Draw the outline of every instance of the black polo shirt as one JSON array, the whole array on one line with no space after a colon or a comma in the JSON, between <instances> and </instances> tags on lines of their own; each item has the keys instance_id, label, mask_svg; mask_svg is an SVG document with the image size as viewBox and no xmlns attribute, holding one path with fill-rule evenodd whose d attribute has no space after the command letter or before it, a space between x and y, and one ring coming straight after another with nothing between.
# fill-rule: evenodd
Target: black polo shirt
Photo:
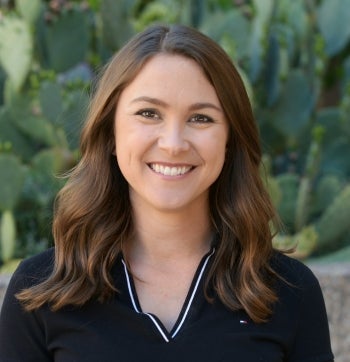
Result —
<instances>
[{"instance_id":1,"label":"black polo shirt","mask_svg":"<svg viewBox=\"0 0 350 362\"><path fill-rule=\"evenodd\" d=\"M327 320L322 294L317 280L308 268L301 263L277 252L272 262L275 270L294 286L279 280L276 287L279 299L274 308L274 312L269 322L262 324L255 324L243 310L232 312L222 305L218 300L211 304L204 299L203 282L214 250L204 256L199 266L176 324L169 333L155 315L143 313L139 304L132 277L128 272L121 256L117 261L112 272L116 287L122 292L107 303L90 302L82 307L66 307L54 313L46 305L33 312L24 312L14 296L21 289L32 285L46 277L52 270L54 250L50 249L21 263L11 280L4 302L0 319L0 362L42 362L49 361L68 362L73 361L90 362L127 362L150 361L174 362L190 361L227 362L231 361L246 362L278 362L282 361L297 362L333 362Z\"/></svg>"}]
</instances>

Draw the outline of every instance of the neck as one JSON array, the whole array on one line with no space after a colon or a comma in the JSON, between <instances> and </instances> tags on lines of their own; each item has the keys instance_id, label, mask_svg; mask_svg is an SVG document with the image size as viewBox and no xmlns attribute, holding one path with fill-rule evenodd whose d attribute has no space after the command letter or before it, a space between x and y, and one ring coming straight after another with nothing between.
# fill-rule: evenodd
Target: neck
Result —
<instances>
[{"instance_id":1,"label":"neck","mask_svg":"<svg viewBox=\"0 0 350 362\"><path fill-rule=\"evenodd\" d=\"M126 251L129 257L146 259L156 261L168 261L179 259L189 259L202 257L209 250L213 235L210 219L208 207L203 207L193 210L174 212L164 212L157 210L149 210L133 205L133 212L135 232L134 237L126 247Z\"/></svg>"}]
</instances>

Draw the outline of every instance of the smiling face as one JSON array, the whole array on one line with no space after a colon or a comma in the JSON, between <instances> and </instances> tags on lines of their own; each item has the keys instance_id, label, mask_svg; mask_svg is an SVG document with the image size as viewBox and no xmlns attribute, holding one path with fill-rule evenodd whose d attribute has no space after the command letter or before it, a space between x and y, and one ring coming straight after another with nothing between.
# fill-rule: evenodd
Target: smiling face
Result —
<instances>
[{"instance_id":1,"label":"smiling face","mask_svg":"<svg viewBox=\"0 0 350 362\"><path fill-rule=\"evenodd\" d=\"M120 169L129 185L131 203L133 207L153 208L159 210L169 212L189 210L193 212L208 210L209 189L219 175L224 163L228 129L226 120L215 90L195 61L178 55L159 54L149 60L134 79L121 93L116 109L115 118L115 133L116 155Z\"/></svg>"}]
</instances>

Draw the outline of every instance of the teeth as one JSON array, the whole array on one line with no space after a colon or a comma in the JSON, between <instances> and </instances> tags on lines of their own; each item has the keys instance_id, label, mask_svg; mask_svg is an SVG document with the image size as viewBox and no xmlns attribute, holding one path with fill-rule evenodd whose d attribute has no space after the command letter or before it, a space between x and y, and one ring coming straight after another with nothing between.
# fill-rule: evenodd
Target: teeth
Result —
<instances>
[{"instance_id":1,"label":"teeth","mask_svg":"<svg viewBox=\"0 0 350 362\"><path fill-rule=\"evenodd\" d=\"M155 172L168 176L177 176L182 175L186 173L191 170L192 167L190 166L175 167L165 166L157 164L151 164L150 166Z\"/></svg>"}]
</instances>

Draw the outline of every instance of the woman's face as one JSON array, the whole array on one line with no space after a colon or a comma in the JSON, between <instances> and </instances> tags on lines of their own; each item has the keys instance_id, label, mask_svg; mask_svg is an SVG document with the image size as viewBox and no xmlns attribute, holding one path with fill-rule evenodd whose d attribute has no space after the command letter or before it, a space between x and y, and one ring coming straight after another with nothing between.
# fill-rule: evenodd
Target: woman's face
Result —
<instances>
[{"instance_id":1,"label":"woman's face","mask_svg":"<svg viewBox=\"0 0 350 362\"><path fill-rule=\"evenodd\" d=\"M115 116L115 132L116 156L121 171L129 185L131 202L134 207L154 208L166 212L194 210L208 206L208 195L210 187L218 177L222 169L225 157L225 151L228 135L228 125L214 88L209 82L195 61L178 55L160 54L150 59L144 66L136 77L122 92L117 105Z\"/></svg>"}]
</instances>

